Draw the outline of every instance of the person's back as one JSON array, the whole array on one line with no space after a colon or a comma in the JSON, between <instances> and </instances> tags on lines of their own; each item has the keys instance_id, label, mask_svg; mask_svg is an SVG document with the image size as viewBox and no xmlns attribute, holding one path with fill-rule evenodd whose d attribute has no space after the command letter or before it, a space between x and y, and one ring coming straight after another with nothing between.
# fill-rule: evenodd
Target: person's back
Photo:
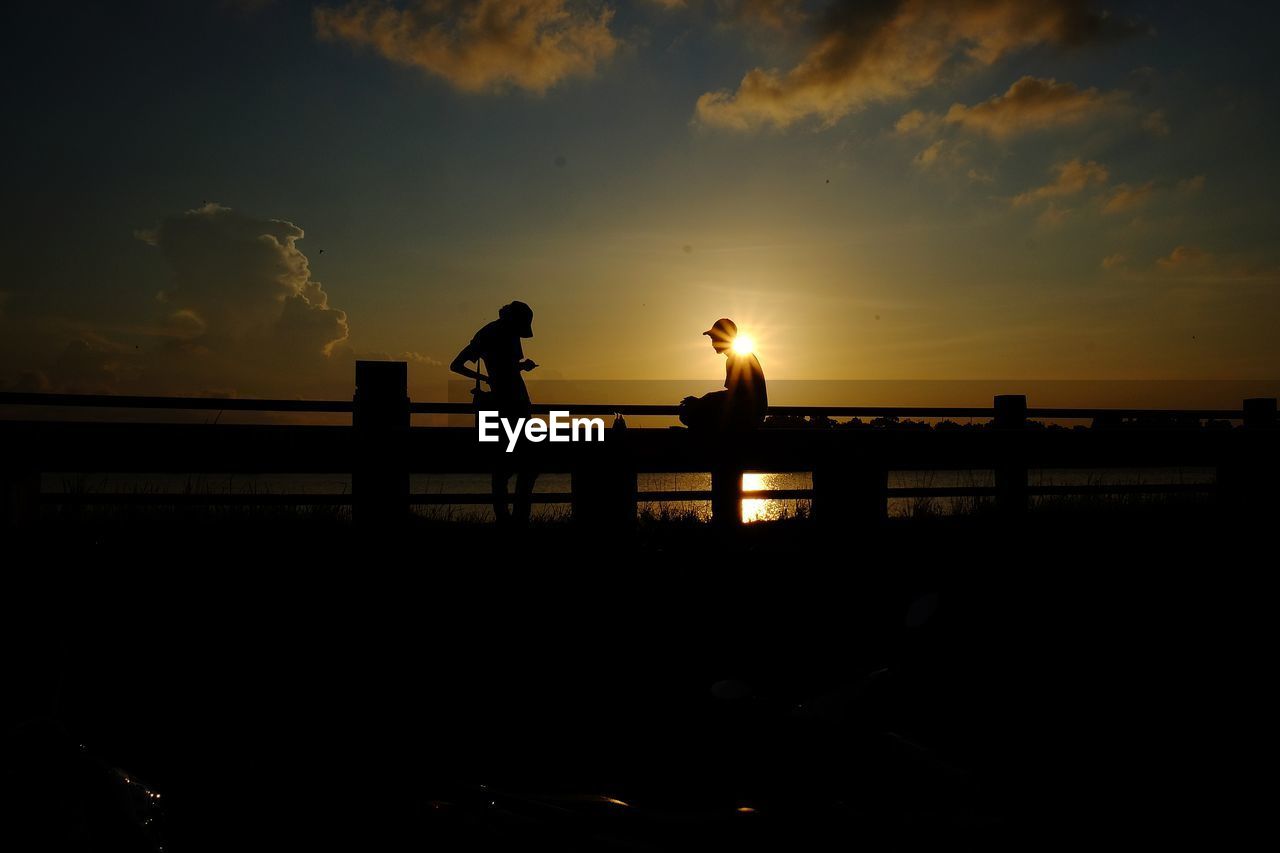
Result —
<instances>
[{"instance_id":1,"label":"person's back","mask_svg":"<svg viewBox=\"0 0 1280 853\"><path fill-rule=\"evenodd\" d=\"M763 370L758 359L754 353L737 353L731 350L727 354L725 387L727 391L727 406L732 413L735 420L751 421L763 419L768 405L767 388Z\"/></svg>"},{"instance_id":2,"label":"person's back","mask_svg":"<svg viewBox=\"0 0 1280 853\"><path fill-rule=\"evenodd\" d=\"M501 319L488 323L477 332L470 342L467 353L483 360L490 388L500 408L528 406L530 400L522 373L523 352L519 335L512 331L509 323Z\"/></svg>"}]
</instances>

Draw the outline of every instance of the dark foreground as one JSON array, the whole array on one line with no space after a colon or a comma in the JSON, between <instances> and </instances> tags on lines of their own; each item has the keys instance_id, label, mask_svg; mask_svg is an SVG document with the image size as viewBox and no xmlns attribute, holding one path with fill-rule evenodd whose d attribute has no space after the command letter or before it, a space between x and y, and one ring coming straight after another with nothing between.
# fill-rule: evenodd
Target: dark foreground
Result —
<instances>
[{"instance_id":1,"label":"dark foreground","mask_svg":"<svg viewBox=\"0 0 1280 853\"><path fill-rule=\"evenodd\" d=\"M145 849L163 834L166 850L393 849L730 849L895 848L967 842L1017 846L1063 842L1225 842L1246 836L1271 808L1258 774L1273 766L1271 534L1267 519L1227 517L1201 507L1115 513L1046 513L1015 523L979 518L905 522L870 531L823 532L801 522L764 525L726 537L700 524L605 537L558 524L502 540L488 527L430 525L366 541L334 522L48 524L26 540L9 538L5 814L3 828L31 849ZM162 808L122 807L114 766L161 795Z\"/></svg>"}]
</instances>

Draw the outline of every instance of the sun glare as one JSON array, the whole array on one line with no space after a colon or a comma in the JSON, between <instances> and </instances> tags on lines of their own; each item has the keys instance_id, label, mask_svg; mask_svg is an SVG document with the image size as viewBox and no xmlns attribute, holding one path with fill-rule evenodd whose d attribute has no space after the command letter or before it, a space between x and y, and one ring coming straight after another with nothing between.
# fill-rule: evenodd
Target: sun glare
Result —
<instances>
[{"instance_id":1,"label":"sun glare","mask_svg":"<svg viewBox=\"0 0 1280 853\"><path fill-rule=\"evenodd\" d=\"M734 339L732 346L734 352L740 354L749 354L755 351L755 345L754 341L750 336L739 333Z\"/></svg>"}]
</instances>

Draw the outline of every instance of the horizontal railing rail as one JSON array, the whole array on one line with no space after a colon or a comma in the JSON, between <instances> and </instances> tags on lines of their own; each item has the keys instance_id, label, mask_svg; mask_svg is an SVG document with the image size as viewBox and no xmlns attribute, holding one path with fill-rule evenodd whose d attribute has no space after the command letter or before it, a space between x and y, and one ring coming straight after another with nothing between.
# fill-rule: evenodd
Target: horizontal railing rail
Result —
<instances>
[{"instance_id":1,"label":"horizontal railing rail","mask_svg":"<svg viewBox=\"0 0 1280 853\"><path fill-rule=\"evenodd\" d=\"M0 392L0 406L31 406L148 409L321 413L352 413L353 401L193 397L31 393L24 392Z\"/></svg>"},{"instance_id":2,"label":"horizontal railing rail","mask_svg":"<svg viewBox=\"0 0 1280 853\"><path fill-rule=\"evenodd\" d=\"M0 392L0 406L29 406L146 409L315 413L353 413L354 403L348 400L311 400L75 394L24 392ZM882 417L937 419L989 419L996 415L993 407L788 405L768 407L767 414L773 416L845 418ZM1244 416L1243 409L1155 409L1088 407L1043 407L1026 409L1026 418L1085 420L1105 418L1178 418L1205 420L1241 420ZM544 415L557 410L585 416L676 416L681 412L679 405L643 404L534 403L531 407L532 413ZM470 403L420 401L408 403L410 414L473 415L476 408Z\"/></svg>"},{"instance_id":3,"label":"horizontal railing rail","mask_svg":"<svg viewBox=\"0 0 1280 853\"><path fill-rule=\"evenodd\" d=\"M179 506L215 507L226 506L349 506L355 501L351 493L175 493L153 492L126 493L48 492L41 495L42 503L67 505ZM1127 483L1029 486L1026 491L1033 496L1079 496L1209 494L1216 488L1214 483ZM886 498L893 499L934 498L995 498L999 492L995 487L963 486L959 487L890 487L885 490ZM441 493L409 493L407 504L421 506L488 505L492 503L491 494L475 492ZM636 491L637 503L667 503L710 502L715 495L711 490L688 490ZM813 500L813 488L746 490L740 492L740 500ZM573 492L535 492L529 497L533 504L572 504Z\"/></svg>"}]
</instances>

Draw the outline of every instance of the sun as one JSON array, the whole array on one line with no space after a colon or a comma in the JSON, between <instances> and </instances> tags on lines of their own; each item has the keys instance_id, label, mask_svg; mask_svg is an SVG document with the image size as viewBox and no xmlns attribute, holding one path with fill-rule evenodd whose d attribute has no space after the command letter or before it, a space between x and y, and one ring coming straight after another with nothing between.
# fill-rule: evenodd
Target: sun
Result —
<instances>
[{"instance_id":1,"label":"sun","mask_svg":"<svg viewBox=\"0 0 1280 853\"><path fill-rule=\"evenodd\" d=\"M735 353L743 355L753 353L755 348L755 341L748 335L739 333L734 339L732 344L732 348Z\"/></svg>"}]
</instances>

